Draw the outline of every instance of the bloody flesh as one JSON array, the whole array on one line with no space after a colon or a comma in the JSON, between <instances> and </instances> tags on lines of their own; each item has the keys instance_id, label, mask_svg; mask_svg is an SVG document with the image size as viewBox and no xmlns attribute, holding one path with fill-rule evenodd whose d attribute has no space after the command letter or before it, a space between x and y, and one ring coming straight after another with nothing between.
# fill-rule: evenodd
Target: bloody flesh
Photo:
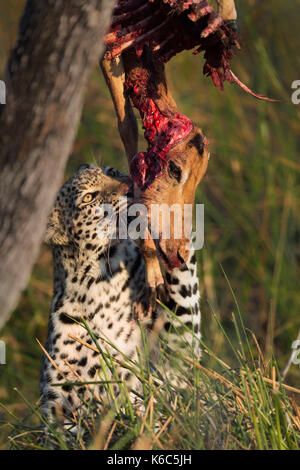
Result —
<instances>
[{"instance_id":1,"label":"bloody flesh","mask_svg":"<svg viewBox=\"0 0 300 470\"><path fill-rule=\"evenodd\" d=\"M239 48L238 37L233 21L224 22L211 5L205 0L119 0L113 12L111 28L105 37L106 51L106 58L113 59L128 49L134 50L138 59L143 57L144 50L149 51L153 58L153 63L165 63L178 53L184 50L194 49L194 55L204 51L204 62L203 72L206 76L210 76L215 86L223 89L225 81L238 83L243 89L257 98L269 101L275 101L253 92L240 81L232 72L230 68L230 61L235 47ZM192 129L192 123L187 117L174 110L160 109L154 96L157 91L151 82L151 74L141 67L140 74L136 73L134 77L127 78L126 87L135 106L139 110L142 120L148 145L147 152L141 152L134 156L131 162L131 176L142 190L147 189L162 171L168 158L168 153L173 146L188 136Z\"/></svg>"},{"instance_id":2,"label":"bloody flesh","mask_svg":"<svg viewBox=\"0 0 300 470\"><path fill-rule=\"evenodd\" d=\"M205 62L203 71L205 75L211 76L214 85L222 88L225 80L233 82L234 80L230 72L229 62L233 55L234 46L239 47L237 32L227 25L206 0L125 0L119 0L114 10L111 28L105 39L107 49L106 58L114 58L130 47L134 47L138 56L142 54L144 46L148 47L157 60L166 62L181 51L196 48L195 53L204 52Z\"/></svg>"},{"instance_id":3,"label":"bloody flesh","mask_svg":"<svg viewBox=\"0 0 300 470\"><path fill-rule=\"evenodd\" d=\"M149 187L157 176L161 173L167 161L168 153L173 146L185 138L191 131L193 127L191 120L184 115L175 111L161 112L153 97L155 94L151 80L151 76L146 69L142 68L135 72L131 79L126 81L125 86L131 97L133 103L140 113L145 131L144 135L148 144L148 148L146 152L140 152L133 157L130 167L130 172L133 179L143 191Z\"/></svg>"},{"instance_id":4,"label":"bloody flesh","mask_svg":"<svg viewBox=\"0 0 300 470\"><path fill-rule=\"evenodd\" d=\"M106 48L106 57L112 59L128 49L134 49L137 57L141 59L146 48L153 57L153 62L165 63L178 53L184 50L196 48L195 53L205 51L205 58L204 73L212 78L214 85L223 88L224 80L233 81L230 73L229 62L233 54L231 49L237 44L237 33L225 25L222 19L205 0L198 1L192 0L119 0L113 12L111 28L105 38ZM168 160L168 154L174 145L187 137L193 128L192 122L187 117L171 107L165 106L161 110L156 98L157 90L150 68L142 67L132 75L127 76L125 88L141 116L148 146L147 151L136 154L131 160L130 171L132 178L143 191L149 187L157 176L161 174Z\"/></svg>"}]
</instances>

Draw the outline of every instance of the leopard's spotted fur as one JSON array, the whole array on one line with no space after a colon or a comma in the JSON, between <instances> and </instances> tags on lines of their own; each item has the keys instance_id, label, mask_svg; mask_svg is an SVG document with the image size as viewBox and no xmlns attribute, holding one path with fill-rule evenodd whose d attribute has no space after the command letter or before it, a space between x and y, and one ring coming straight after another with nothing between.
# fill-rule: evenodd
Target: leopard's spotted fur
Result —
<instances>
[{"instance_id":1,"label":"leopard's spotted fur","mask_svg":"<svg viewBox=\"0 0 300 470\"><path fill-rule=\"evenodd\" d=\"M97 209L102 202L118 205L128 190L128 179L115 170L108 168L100 168L84 165L64 185L58 194L53 211L49 218L46 240L52 246L54 263L54 294L51 308L46 349L53 362L45 355L41 375L41 392L43 396L43 411L50 417L62 413L65 418L73 412L85 413L86 409L85 401L94 400L97 406L105 393L102 384L75 386L65 385L59 387L53 384L69 382L88 382L105 380L99 359L99 354L76 341L71 336L79 338L93 347L95 346L90 335L78 322L84 319L94 334L99 335L98 343L104 351L106 347L117 360L124 360L124 354L134 361L137 360L137 348L143 349L139 319L149 332L159 328L162 335L175 345L179 340L178 335L170 331L170 318L168 313L160 307L149 315L147 291L143 262L139 249L132 240L113 240L98 237L97 232L102 216ZM200 335L199 293L195 254L192 250L187 264L181 268L165 273L166 283L170 298L166 305L178 316L177 326L182 326L181 322L193 326L196 334ZM141 392L140 381L127 369L116 366L119 377L127 383L129 388ZM192 343L192 334L185 332L183 340ZM87 193L92 194L92 200L87 203L82 201ZM109 345L106 340L116 345L118 350ZM115 386L117 395L119 388Z\"/></svg>"}]
</instances>

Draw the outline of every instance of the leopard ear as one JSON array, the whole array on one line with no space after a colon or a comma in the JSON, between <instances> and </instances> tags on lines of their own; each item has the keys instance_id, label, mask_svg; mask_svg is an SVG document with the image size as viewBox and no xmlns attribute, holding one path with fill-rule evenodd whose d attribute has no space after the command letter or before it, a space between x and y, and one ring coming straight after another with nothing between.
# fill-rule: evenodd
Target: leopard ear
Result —
<instances>
[{"instance_id":1,"label":"leopard ear","mask_svg":"<svg viewBox=\"0 0 300 470\"><path fill-rule=\"evenodd\" d=\"M54 208L48 217L47 224L45 239L45 243L49 245L68 245L69 241L66 233L60 221L59 212L57 208Z\"/></svg>"},{"instance_id":2,"label":"leopard ear","mask_svg":"<svg viewBox=\"0 0 300 470\"><path fill-rule=\"evenodd\" d=\"M76 173L79 173L87 169L93 169L97 168L96 166L92 164L91 164L86 163L82 164L77 168Z\"/></svg>"}]
</instances>

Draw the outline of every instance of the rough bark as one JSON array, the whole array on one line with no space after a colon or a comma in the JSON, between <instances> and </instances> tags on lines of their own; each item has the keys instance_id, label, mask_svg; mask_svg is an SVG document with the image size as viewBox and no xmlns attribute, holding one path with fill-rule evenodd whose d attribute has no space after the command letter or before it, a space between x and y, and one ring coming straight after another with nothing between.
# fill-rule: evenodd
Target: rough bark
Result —
<instances>
[{"instance_id":1,"label":"rough bark","mask_svg":"<svg viewBox=\"0 0 300 470\"><path fill-rule=\"evenodd\" d=\"M97 62L103 51L102 38L109 25L111 12L114 2L110 0L28 0L21 23L19 37L10 59L5 80L7 89L7 104L0 107L0 300L0 328L5 324L11 311L15 307L21 292L26 286L33 264L36 259L46 223L46 219L62 177L65 165L73 143L82 108L83 92L90 69Z\"/></svg>"}]
</instances>

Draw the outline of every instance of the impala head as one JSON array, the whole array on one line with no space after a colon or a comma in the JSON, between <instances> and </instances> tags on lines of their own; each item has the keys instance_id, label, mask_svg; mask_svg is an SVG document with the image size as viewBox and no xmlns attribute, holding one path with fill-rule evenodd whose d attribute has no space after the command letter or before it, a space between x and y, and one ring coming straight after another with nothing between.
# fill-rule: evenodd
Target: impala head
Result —
<instances>
[{"instance_id":1,"label":"impala head","mask_svg":"<svg viewBox=\"0 0 300 470\"><path fill-rule=\"evenodd\" d=\"M131 149L127 154L130 165L130 174L135 186L134 194L136 201L146 206L151 235L154 239L159 257L167 269L172 269L185 263L188 257L192 224L192 210L189 214L189 220L185 220L186 211L184 205L193 206L196 188L206 171L209 155L207 149L207 142L201 130L195 126L189 118L180 112L168 88L163 61L156 60L150 48L145 46L141 54L137 55L135 50L128 51L123 57L125 73L124 94L117 93L117 86L111 87L119 120L120 127L123 143L132 138L132 145L126 147ZM129 103L120 104L123 96L130 97L132 103L139 112L142 120L145 138L148 144L148 149L144 152L134 153L137 146L137 137L132 133L124 131L124 121L130 122L127 108ZM158 205L167 216L153 215L153 205ZM169 220L169 234L165 237L164 225ZM182 229L180 235L176 230L180 216ZM142 249L153 253L153 243ZM155 237L153 237L153 221L157 221ZM171 208L175 209L175 216L169 217ZM110 74L109 83L117 78Z\"/></svg>"},{"instance_id":2,"label":"impala head","mask_svg":"<svg viewBox=\"0 0 300 470\"><path fill-rule=\"evenodd\" d=\"M197 186L205 174L209 157L207 146L207 140L200 129L195 126L187 138L176 145L168 152L166 164L149 187L142 191L136 186L135 195L146 205L148 210L149 224L156 222L157 235L155 241L160 260L168 269L178 267L185 263L188 257L190 241L189 235L192 229L192 211L187 212L183 206L188 205L194 206L195 193ZM162 215L154 215L153 205L158 205ZM169 232L164 239L165 222L169 220Z\"/></svg>"}]
</instances>

